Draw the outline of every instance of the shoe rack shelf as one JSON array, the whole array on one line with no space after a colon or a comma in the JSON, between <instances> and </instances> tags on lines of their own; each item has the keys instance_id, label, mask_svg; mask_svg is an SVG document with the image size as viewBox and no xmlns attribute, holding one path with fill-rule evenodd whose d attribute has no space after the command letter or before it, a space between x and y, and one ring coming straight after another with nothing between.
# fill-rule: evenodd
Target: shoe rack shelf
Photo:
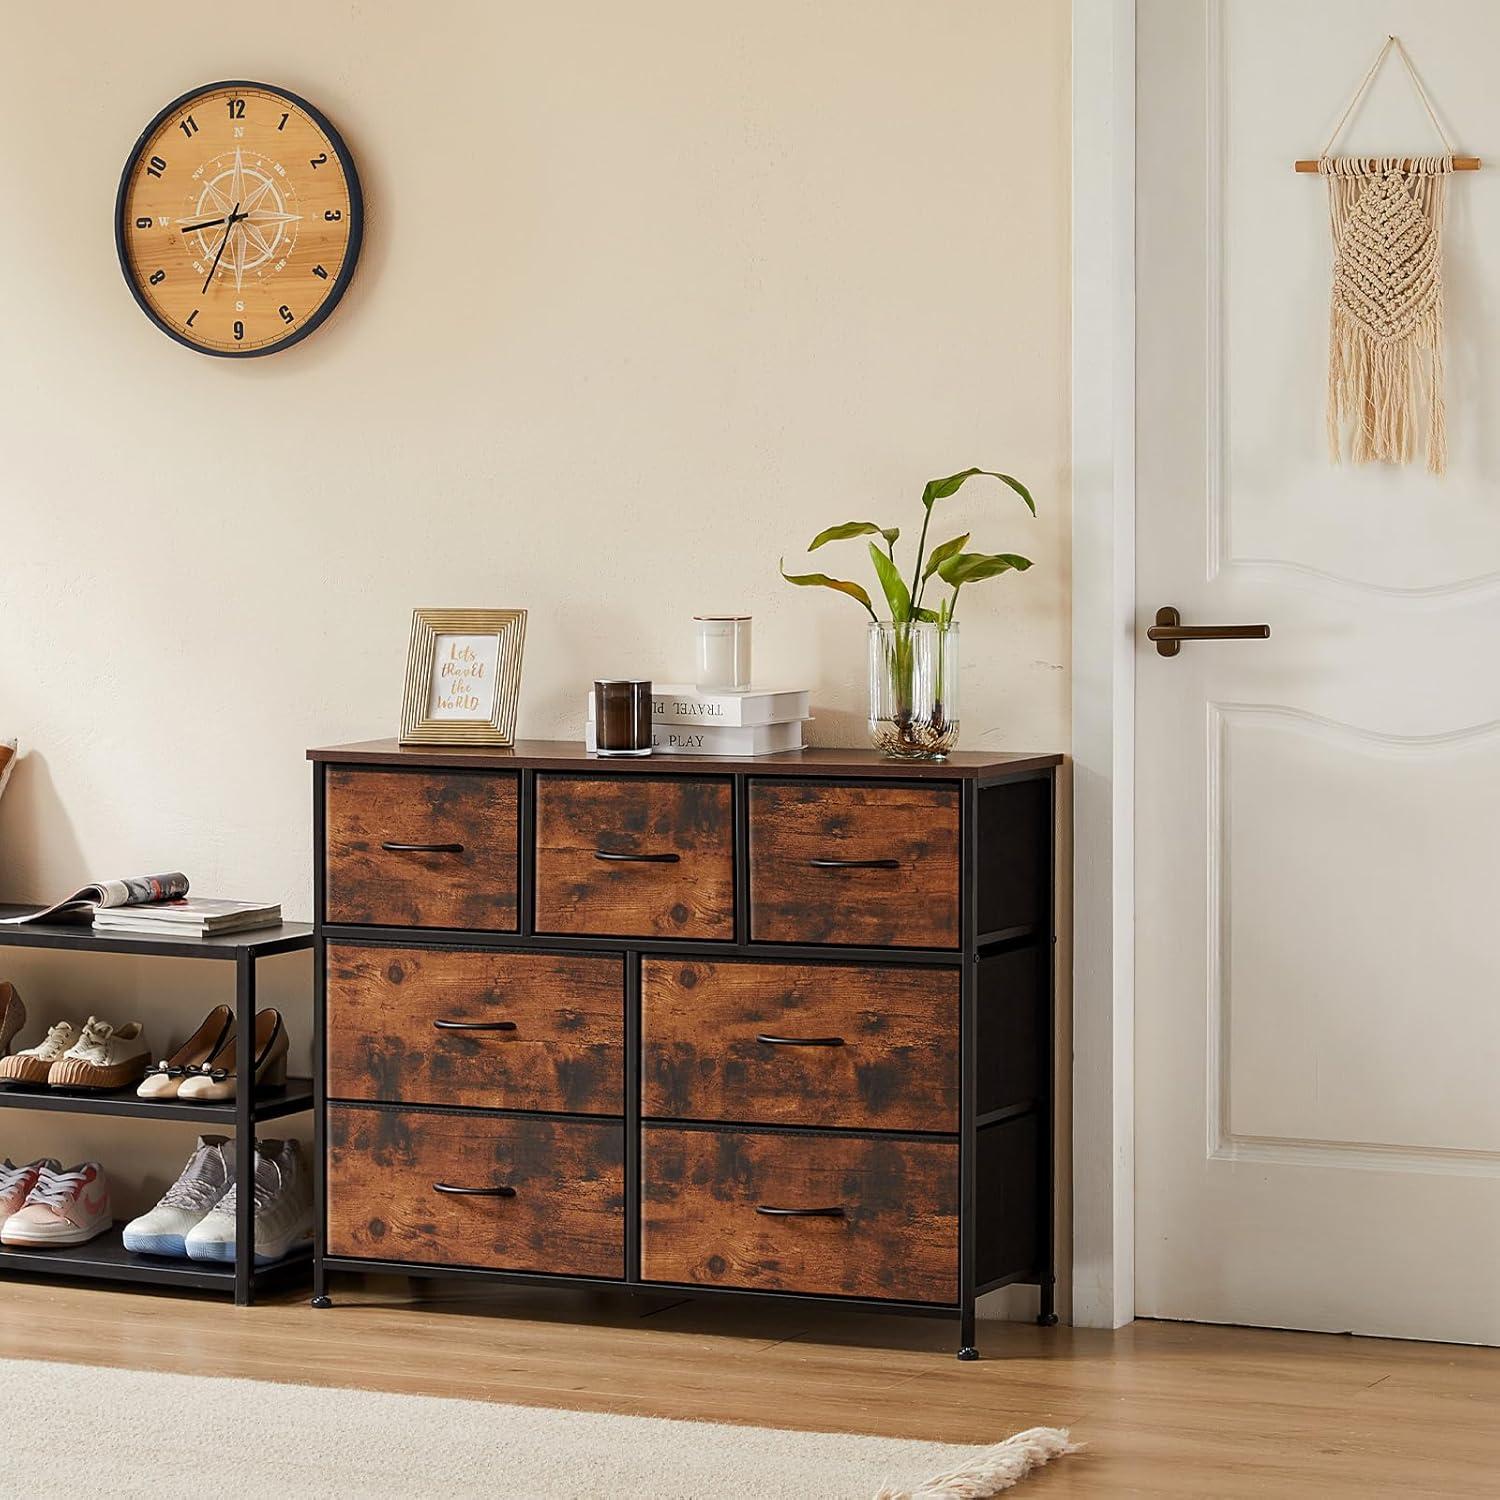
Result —
<instances>
[{"instance_id":1,"label":"shoe rack shelf","mask_svg":"<svg viewBox=\"0 0 1500 1500\"><path fill-rule=\"evenodd\" d=\"M266 1266L253 1263L253 1192L237 1195L236 1259L225 1263L186 1261L134 1254L122 1246L123 1221L83 1245L42 1250L0 1247L0 1274L61 1277L213 1291L232 1296L237 1306L251 1303L257 1290L291 1273L306 1273L312 1259L308 1249ZM87 925L68 923L41 923L0 927L0 947L27 947L106 955L195 959L233 963L236 977L235 1012L238 1056L253 1057L258 960L314 948L313 928L294 922L249 933L199 938L177 938L131 933L96 933ZM236 1100L217 1103L140 1099L132 1089L100 1092L0 1085L0 1109L25 1109L176 1121L215 1126L242 1141L253 1141L256 1124L312 1110L313 1081L293 1076L281 1087L239 1091ZM0 916L16 914L31 908L0 904Z\"/></svg>"},{"instance_id":2,"label":"shoe rack shelf","mask_svg":"<svg viewBox=\"0 0 1500 1500\"><path fill-rule=\"evenodd\" d=\"M237 1101L202 1103L172 1099L156 1100L137 1098L134 1086L120 1091L73 1091L42 1086L0 1082L0 1109L15 1108L70 1113L175 1120L233 1129L236 1123ZM284 1087L258 1089L253 1105L253 1119L259 1123L311 1110L314 1085L309 1077L291 1077Z\"/></svg>"}]
</instances>

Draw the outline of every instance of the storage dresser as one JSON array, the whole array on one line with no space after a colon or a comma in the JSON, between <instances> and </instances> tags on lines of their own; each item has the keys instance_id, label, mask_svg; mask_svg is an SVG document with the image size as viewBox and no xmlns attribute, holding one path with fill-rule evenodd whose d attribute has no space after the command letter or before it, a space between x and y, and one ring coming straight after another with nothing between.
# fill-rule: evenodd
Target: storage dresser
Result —
<instances>
[{"instance_id":1,"label":"storage dresser","mask_svg":"<svg viewBox=\"0 0 1500 1500\"><path fill-rule=\"evenodd\" d=\"M522 742L513 750L409 748L377 741L309 751L315 774L317 1201L314 1305L327 1306L326 1273L342 1269L822 1300L958 1318L960 1357L975 1357L975 1298L1015 1281L1040 1285L1042 1322L1053 1319L1054 837L1056 755L953 754L945 763L897 763L863 751L808 750L764 758L599 758L570 743Z\"/></svg>"}]
</instances>

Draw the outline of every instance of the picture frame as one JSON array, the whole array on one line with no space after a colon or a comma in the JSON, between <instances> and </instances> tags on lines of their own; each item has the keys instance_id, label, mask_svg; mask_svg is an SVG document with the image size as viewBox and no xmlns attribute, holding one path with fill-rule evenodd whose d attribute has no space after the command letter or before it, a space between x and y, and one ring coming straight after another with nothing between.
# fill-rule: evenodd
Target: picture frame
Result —
<instances>
[{"instance_id":1,"label":"picture frame","mask_svg":"<svg viewBox=\"0 0 1500 1500\"><path fill-rule=\"evenodd\" d=\"M404 745L480 745L504 747L513 746L526 622L525 609L418 608L413 611L399 742Z\"/></svg>"}]
</instances>

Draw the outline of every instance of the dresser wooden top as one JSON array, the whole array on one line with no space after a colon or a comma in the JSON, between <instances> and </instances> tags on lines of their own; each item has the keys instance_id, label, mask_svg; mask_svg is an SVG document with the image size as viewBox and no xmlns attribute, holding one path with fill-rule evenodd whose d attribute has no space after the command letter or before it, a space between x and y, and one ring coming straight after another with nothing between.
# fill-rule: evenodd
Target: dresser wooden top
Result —
<instances>
[{"instance_id":1,"label":"dresser wooden top","mask_svg":"<svg viewBox=\"0 0 1500 1500\"><path fill-rule=\"evenodd\" d=\"M1061 754L955 751L943 762L904 762L889 759L870 749L811 748L758 757L658 755L637 758L600 756L571 741L518 741L513 748L475 747L402 746L392 738L308 749L307 758L317 763L420 767L562 771L597 770L615 774L688 775L730 771L756 771L770 776L847 777L941 780L970 779L987 780L1044 770L1062 764Z\"/></svg>"}]
</instances>

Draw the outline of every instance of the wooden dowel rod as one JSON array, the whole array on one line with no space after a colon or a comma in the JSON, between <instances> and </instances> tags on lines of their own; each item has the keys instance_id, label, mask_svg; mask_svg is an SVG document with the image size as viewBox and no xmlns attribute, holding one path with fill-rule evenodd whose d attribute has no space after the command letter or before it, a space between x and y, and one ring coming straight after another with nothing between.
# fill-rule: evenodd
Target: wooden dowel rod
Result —
<instances>
[{"instance_id":1,"label":"wooden dowel rod","mask_svg":"<svg viewBox=\"0 0 1500 1500\"><path fill-rule=\"evenodd\" d=\"M1478 171L1481 166L1480 158L1473 156L1453 156L1453 171ZM1295 161L1295 170L1299 173L1319 173L1319 163L1318 159L1304 159ZM1413 158L1402 159L1400 170L1409 171L1414 169ZM1373 162L1385 159L1377 157L1366 157L1360 159Z\"/></svg>"}]
</instances>

